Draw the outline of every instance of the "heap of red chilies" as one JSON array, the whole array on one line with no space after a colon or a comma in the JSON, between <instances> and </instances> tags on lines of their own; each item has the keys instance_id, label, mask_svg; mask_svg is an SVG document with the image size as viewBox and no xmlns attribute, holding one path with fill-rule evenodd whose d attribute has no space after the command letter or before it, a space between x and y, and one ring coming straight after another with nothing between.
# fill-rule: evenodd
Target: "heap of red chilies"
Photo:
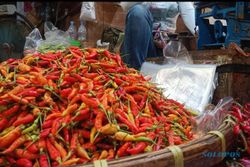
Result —
<instances>
[{"instance_id":1,"label":"heap of red chilies","mask_svg":"<svg viewBox=\"0 0 250 167\"><path fill-rule=\"evenodd\" d=\"M238 136L240 142L237 142L238 149L241 151L242 155L243 158L238 161L241 165L246 166L250 166L250 158L249 160L250 152L250 103L247 103L243 105L243 106L236 102L232 106L230 114L234 117L236 122L233 128L233 131L237 138ZM240 165L238 164L234 164L238 162L234 162L233 161L232 166Z\"/></svg>"},{"instance_id":2,"label":"heap of red chilies","mask_svg":"<svg viewBox=\"0 0 250 167\"><path fill-rule=\"evenodd\" d=\"M133 155L145 152L154 151L164 148L170 145L185 143L193 138L191 125L192 117L183 105L173 100L164 98L160 90L154 85L149 82L136 70L128 67L123 63L119 54L113 54L106 50L91 48L81 49L77 47L71 47L63 52L27 55L22 59L10 59L0 63L0 165L9 166L13 165L29 167L34 166L46 167L50 166L81 164L101 159L109 160L129 155Z\"/></svg>"}]
</instances>

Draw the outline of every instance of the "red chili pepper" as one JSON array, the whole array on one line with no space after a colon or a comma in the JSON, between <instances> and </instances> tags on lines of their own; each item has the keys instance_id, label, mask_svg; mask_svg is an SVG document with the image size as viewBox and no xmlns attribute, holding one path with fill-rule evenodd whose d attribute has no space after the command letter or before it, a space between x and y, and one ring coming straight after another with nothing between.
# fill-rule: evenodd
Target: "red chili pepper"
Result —
<instances>
[{"instance_id":1,"label":"red chili pepper","mask_svg":"<svg viewBox=\"0 0 250 167\"><path fill-rule=\"evenodd\" d=\"M58 112L54 112L56 113L53 113L47 116L45 121L47 121L53 119L60 118L62 114L63 113Z\"/></svg>"},{"instance_id":2,"label":"red chili pepper","mask_svg":"<svg viewBox=\"0 0 250 167\"><path fill-rule=\"evenodd\" d=\"M240 108L236 106L232 106L232 109L235 113L235 115L238 119L238 121L242 121L243 120L241 112L241 109Z\"/></svg>"},{"instance_id":3,"label":"red chili pepper","mask_svg":"<svg viewBox=\"0 0 250 167\"><path fill-rule=\"evenodd\" d=\"M118 115L118 119L129 127L129 129L133 131L135 133L137 133L139 130L136 126L126 119L126 117L121 117L123 116Z\"/></svg>"},{"instance_id":4,"label":"red chili pepper","mask_svg":"<svg viewBox=\"0 0 250 167\"><path fill-rule=\"evenodd\" d=\"M86 148L81 147L78 143L76 150L77 153L80 158L87 158L85 159L90 160L90 158L86 150L84 149Z\"/></svg>"},{"instance_id":5,"label":"red chili pepper","mask_svg":"<svg viewBox=\"0 0 250 167\"><path fill-rule=\"evenodd\" d=\"M237 125L235 125L233 129L233 133L236 135L239 135L240 131L240 127L237 123Z\"/></svg>"},{"instance_id":6,"label":"red chili pepper","mask_svg":"<svg viewBox=\"0 0 250 167\"><path fill-rule=\"evenodd\" d=\"M9 121L5 118L2 118L0 121L0 133L6 126L7 128L8 122Z\"/></svg>"},{"instance_id":7,"label":"red chili pepper","mask_svg":"<svg viewBox=\"0 0 250 167\"><path fill-rule=\"evenodd\" d=\"M114 78L114 82L119 86L124 83L125 83L122 79L118 78Z\"/></svg>"},{"instance_id":8,"label":"red chili pepper","mask_svg":"<svg viewBox=\"0 0 250 167\"><path fill-rule=\"evenodd\" d=\"M18 125L25 124L23 125L30 123L34 121L34 117L33 114L28 114L24 117L20 117L12 124L15 126L20 126Z\"/></svg>"},{"instance_id":9,"label":"red chili pepper","mask_svg":"<svg viewBox=\"0 0 250 167\"><path fill-rule=\"evenodd\" d=\"M45 155L44 153L40 155L39 158L39 163L40 167L49 167L49 161L46 155L46 153Z\"/></svg>"},{"instance_id":10,"label":"red chili pepper","mask_svg":"<svg viewBox=\"0 0 250 167\"><path fill-rule=\"evenodd\" d=\"M77 81L77 79L68 75L64 77L63 80L69 82L69 83L73 83Z\"/></svg>"},{"instance_id":11,"label":"red chili pepper","mask_svg":"<svg viewBox=\"0 0 250 167\"><path fill-rule=\"evenodd\" d=\"M99 111L96 116L95 120L95 124L94 125L97 130L101 128L102 127L102 123L105 115L104 112L100 111Z\"/></svg>"},{"instance_id":12,"label":"red chili pepper","mask_svg":"<svg viewBox=\"0 0 250 167\"><path fill-rule=\"evenodd\" d=\"M12 125L17 119L19 115L13 115L10 119L7 125L7 127L12 126Z\"/></svg>"},{"instance_id":13,"label":"red chili pepper","mask_svg":"<svg viewBox=\"0 0 250 167\"><path fill-rule=\"evenodd\" d=\"M108 150L113 148L113 146L109 144L101 143L97 143L96 146L101 149L104 150Z\"/></svg>"},{"instance_id":14,"label":"red chili pepper","mask_svg":"<svg viewBox=\"0 0 250 167\"><path fill-rule=\"evenodd\" d=\"M65 160L65 158L67 155L67 153L63 146L55 140L55 139L53 136L49 138L51 142L59 152L63 160L64 158Z\"/></svg>"},{"instance_id":15,"label":"red chili pepper","mask_svg":"<svg viewBox=\"0 0 250 167\"><path fill-rule=\"evenodd\" d=\"M244 132L250 134L250 125L243 125L242 128Z\"/></svg>"},{"instance_id":16,"label":"red chili pepper","mask_svg":"<svg viewBox=\"0 0 250 167\"><path fill-rule=\"evenodd\" d=\"M37 147L38 143L38 142L33 143L33 141L27 141L29 142L25 142L24 145L28 151L34 154L38 153L39 152L39 148ZM43 149L42 147L41 149Z\"/></svg>"},{"instance_id":17,"label":"red chili pepper","mask_svg":"<svg viewBox=\"0 0 250 167\"><path fill-rule=\"evenodd\" d=\"M171 129L169 132L168 130L168 135L166 136L168 140L168 142L170 146L173 145L174 145L173 131Z\"/></svg>"},{"instance_id":18,"label":"red chili pepper","mask_svg":"<svg viewBox=\"0 0 250 167\"><path fill-rule=\"evenodd\" d=\"M114 149L109 149L108 153L108 157L105 159L109 160L114 159L115 155L115 153Z\"/></svg>"},{"instance_id":19,"label":"red chili pepper","mask_svg":"<svg viewBox=\"0 0 250 167\"><path fill-rule=\"evenodd\" d=\"M46 129L42 129L44 130L40 131L39 137L42 138L46 138L50 133L52 128L48 128Z\"/></svg>"},{"instance_id":20,"label":"red chili pepper","mask_svg":"<svg viewBox=\"0 0 250 167\"><path fill-rule=\"evenodd\" d=\"M84 144L83 145L84 148L93 152L97 151L96 150L96 146L93 144L89 142Z\"/></svg>"},{"instance_id":21,"label":"red chili pepper","mask_svg":"<svg viewBox=\"0 0 250 167\"><path fill-rule=\"evenodd\" d=\"M98 55L96 51L92 51L89 55L85 57L86 60L93 59L95 59Z\"/></svg>"},{"instance_id":22,"label":"red chili pepper","mask_svg":"<svg viewBox=\"0 0 250 167\"><path fill-rule=\"evenodd\" d=\"M73 73L72 76L73 77L77 79L78 81L83 82L84 82L84 81L80 75L76 73Z\"/></svg>"},{"instance_id":23,"label":"red chili pepper","mask_svg":"<svg viewBox=\"0 0 250 167\"><path fill-rule=\"evenodd\" d=\"M122 62L121 56L118 54L116 54L115 57L117 62L119 66L122 66L123 63Z\"/></svg>"},{"instance_id":24,"label":"red chili pepper","mask_svg":"<svg viewBox=\"0 0 250 167\"><path fill-rule=\"evenodd\" d=\"M16 160L12 157L10 156L6 156L6 160L12 165L16 164Z\"/></svg>"},{"instance_id":25,"label":"red chili pepper","mask_svg":"<svg viewBox=\"0 0 250 167\"><path fill-rule=\"evenodd\" d=\"M58 167L59 165L59 163L55 161L51 163L51 167Z\"/></svg>"},{"instance_id":26,"label":"red chili pepper","mask_svg":"<svg viewBox=\"0 0 250 167\"><path fill-rule=\"evenodd\" d=\"M47 121L43 122L42 127L43 129L50 128L52 126L53 122L53 120L51 119L49 120L45 120Z\"/></svg>"},{"instance_id":27,"label":"red chili pepper","mask_svg":"<svg viewBox=\"0 0 250 167\"><path fill-rule=\"evenodd\" d=\"M61 165L64 166L70 166L71 164L71 166L76 164L80 159L81 158L72 158L63 162L62 163Z\"/></svg>"},{"instance_id":28,"label":"red chili pepper","mask_svg":"<svg viewBox=\"0 0 250 167\"><path fill-rule=\"evenodd\" d=\"M15 95L11 93L8 93L9 96L13 101L24 104L28 104L29 102L29 101Z\"/></svg>"},{"instance_id":29,"label":"red chili pepper","mask_svg":"<svg viewBox=\"0 0 250 167\"><path fill-rule=\"evenodd\" d=\"M20 94L20 95L24 97L27 96L38 97L40 95L37 91L33 90L28 90L23 92Z\"/></svg>"},{"instance_id":30,"label":"red chili pepper","mask_svg":"<svg viewBox=\"0 0 250 167\"><path fill-rule=\"evenodd\" d=\"M2 99L1 101L0 99L0 105L2 106L6 106L10 103L6 100Z\"/></svg>"},{"instance_id":31,"label":"red chili pepper","mask_svg":"<svg viewBox=\"0 0 250 167\"><path fill-rule=\"evenodd\" d=\"M116 72L119 73L127 73L128 71L128 69L123 67L118 67L117 69L116 67Z\"/></svg>"},{"instance_id":32,"label":"red chili pepper","mask_svg":"<svg viewBox=\"0 0 250 167\"><path fill-rule=\"evenodd\" d=\"M85 108L77 112L81 113L79 114L81 115L85 115L89 113L90 111L90 109L89 108Z\"/></svg>"},{"instance_id":33,"label":"red chili pepper","mask_svg":"<svg viewBox=\"0 0 250 167\"><path fill-rule=\"evenodd\" d=\"M90 112L89 111L88 112L86 112L86 114L81 114L79 111L80 115L72 119L72 121L83 121L83 120L86 120L90 118ZM83 110L82 110L83 111ZM85 111L86 111L86 110ZM83 113L83 112L82 113ZM83 123L84 123L84 122Z\"/></svg>"},{"instance_id":34,"label":"red chili pepper","mask_svg":"<svg viewBox=\"0 0 250 167\"><path fill-rule=\"evenodd\" d=\"M82 94L81 97L81 99L85 104L91 106L89 107L97 108L99 105L98 101L97 100L97 99L92 98L88 98L86 95Z\"/></svg>"},{"instance_id":35,"label":"red chili pepper","mask_svg":"<svg viewBox=\"0 0 250 167\"><path fill-rule=\"evenodd\" d=\"M52 144L49 140L50 139L46 139L46 143L47 149L49 153L51 159L55 161L59 161L60 162L61 161L61 157L59 152Z\"/></svg>"},{"instance_id":36,"label":"red chili pepper","mask_svg":"<svg viewBox=\"0 0 250 167\"><path fill-rule=\"evenodd\" d=\"M140 153L147 147L147 143L145 142L140 142L136 143L135 147L131 148L128 148L127 151L129 154L134 155Z\"/></svg>"},{"instance_id":37,"label":"red chili pepper","mask_svg":"<svg viewBox=\"0 0 250 167\"><path fill-rule=\"evenodd\" d=\"M6 117L7 116L9 116L15 113L19 110L20 106L21 105L17 104L15 105L9 109L8 109L4 111L3 111L2 115Z\"/></svg>"},{"instance_id":38,"label":"red chili pepper","mask_svg":"<svg viewBox=\"0 0 250 167\"><path fill-rule=\"evenodd\" d=\"M83 138L85 138L89 139L90 137L90 132L86 130L81 130L79 131Z\"/></svg>"},{"instance_id":39,"label":"red chili pepper","mask_svg":"<svg viewBox=\"0 0 250 167\"><path fill-rule=\"evenodd\" d=\"M84 73L84 75L83 76L90 79L94 79L96 77L100 75L97 73Z\"/></svg>"},{"instance_id":40,"label":"red chili pepper","mask_svg":"<svg viewBox=\"0 0 250 167\"><path fill-rule=\"evenodd\" d=\"M18 138L9 146L9 147L2 152L4 154L13 152L13 151L21 145L27 140L26 136L22 136Z\"/></svg>"},{"instance_id":41,"label":"red chili pepper","mask_svg":"<svg viewBox=\"0 0 250 167\"><path fill-rule=\"evenodd\" d=\"M71 150L75 150L77 146L78 140L78 133L73 133L70 143L70 148Z\"/></svg>"},{"instance_id":42,"label":"red chili pepper","mask_svg":"<svg viewBox=\"0 0 250 167\"><path fill-rule=\"evenodd\" d=\"M47 150L46 140L44 139L39 139L36 145L37 147L37 148L45 150Z\"/></svg>"},{"instance_id":43,"label":"red chili pepper","mask_svg":"<svg viewBox=\"0 0 250 167\"><path fill-rule=\"evenodd\" d=\"M67 144L69 144L70 136L69 135L69 131L65 126L63 129L64 139Z\"/></svg>"},{"instance_id":44,"label":"red chili pepper","mask_svg":"<svg viewBox=\"0 0 250 167\"><path fill-rule=\"evenodd\" d=\"M21 129L19 126L17 127L9 132L9 133L1 137L0 138L0 148L4 148L8 146L20 136L21 136Z\"/></svg>"},{"instance_id":45,"label":"red chili pepper","mask_svg":"<svg viewBox=\"0 0 250 167\"><path fill-rule=\"evenodd\" d=\"M127 149L133 144L131 142L127 142L125 143L118 149L117 153L118 157L121 157L126 155L127 153Z\"/></svg>"},{"instance_id":46,"label":"red chili pepper","mask_svg":"<svg viewBox=\"0 0 250 167\"><path fill-rule=\"evenodd\" d=\"M38 65L42 67L45 67L49 65L50 63L50 61L45 60L41 60L37 62ZM39 72L39 71L38 70L38 72Z\"/></svg>"},{"instance_id":47,"label":"red chili pepper","mask_svg":"<svg viewBox=\"0 0 250 167\"><path fill-rule=\"evenodd\" d=\"M51 132L51 133L54 137L57 133L57 132L61 125L60 118L59 118L55 120L54 121L52 125Z\"/></svg>"},{"instance_id":48,"label":"red chili pepper","mask_svg":"<svg viewBox=\"0 0 250 167\"><path fill-rule=\"evenodd\" d=\"M57 80L61 77L60 76L48 75L46 77L47 81L48 79Z\"/></svg>"},{"instance_id":49,"label":"red chili pepper","mask_svg":"<svg viewBox=\"0 0 250 167\"><path fill-rule=\"evenodd\" d=\"M138 118L141 124L142 123L148 123L153 124L153 120L151 118L145 117L140 117Z\"/></svg>"},{"instance_id":50,"label":"red chili pepper","mask_svg":"<svg viewBox=\"0 0 250 167\"><path fill-rule=\"evenodd\" d=\"M141 101L139 105L139 108L142 109L146 103L148 95L145 93L142 100Z\"/></svg>"},{"instance_id":51,"label":"red chili pepper","mask_svg":"<svg viewBox=\"0 0 250 167\"><path fill-rule=\"evenodd\" d=\"M118 108L116 108L115 111L115 113L119 115L124 118L126 118L127 117L125 113L122 109Z\"/></svg>"},{"instance_id":52,"label":"red chili pepper","mask_svg":"<svg viewBox=\"0 0 250 167\"><path fill-rule=\"evenodd\" d=\"M16 61L18 59L11 58L9 58L5 61L9 64L10 64Z\"/></svg>"},{"instance_id":53,"label":"red chili pepper","mask_svg":"<svg viewBox=\"0 0 250 167\"><path fill-rule=\"evenodd\" d=\"M78 107L78 104L74 103L76 104L72 104L67 107L66 110L63 111L62 116L65 116L70 114L75 111Z\"/></svg>"},{"instance_id":54,"label":"red chili pepper","mask_svg":"<svg viewBox=\"0 0 250 167\"><path fill-rule=\"evenodd\" d=\"M72 97L73 99L76 95L77 97L78 89L78 88L73 87L72 91L70 93L67 98L69 100L73 100ZM81 99L80 96L81 95L78 95L79 97L79 101ZM75 102L77 100L75 99L74 99ZM70 103L73 104L73 102Z\"/></svg>"},{"instance_id":55,"label":"red chili pepper","mask_svg":"<svg viewBox=\"0 0 250 167\"><path fill-rule=\"evenodd\" d=\"M148 89L144 87L140 86L128 86L124 87L124 90L128 93L134 92L137 91L147 92Z\"/></svg>"},{"instance_id":56,"label":"red chili pepper","mask_svg":"<svg viewBox=\"0 0 250 167\"><path fill-rule=\"evenodd\" d=\"M33 165L31 160L25 158L21 158L17 160L16 163L19 167L32 167Z\"/></svg>"},{"instance_id":57,"label":"red chili pepper","mask_svg":"<svg viewBox=\"0 0 250 167\"><path fill-rule=\"evenodd\" d=\"M30 160L33 160L38 158L38 154L34 154L30 152L27 150L20 149L16 149L15 152L17 156L17 157L22 158L26 158Z\"/></svg>"},{"instance_id":58,"label":"red chili pepper","mask_svg":"<svg viewBox=\"0 0 250 167\"><path fill-rule=\"evenodd\" d=\"M117 73L117 70L112 68L105 68L104 71L110 73Z\"/></svg>"}]
</instances>

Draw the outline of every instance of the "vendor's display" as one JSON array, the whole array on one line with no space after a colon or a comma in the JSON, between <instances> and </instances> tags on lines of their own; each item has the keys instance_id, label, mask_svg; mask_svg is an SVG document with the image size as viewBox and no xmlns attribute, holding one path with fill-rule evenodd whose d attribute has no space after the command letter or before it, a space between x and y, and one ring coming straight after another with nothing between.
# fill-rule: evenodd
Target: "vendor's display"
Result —
<instances>
[{"instance_id":1,"label":"vendor's display","mask_svg":"<svg viewBox=\"0 0 250 167\"><path fill-rule=\"evenodd\" d=\"M0 164L6 166L10 165L24 166L31 166L35 164L56 166L60 165L64 166L85 163L103 159L109 160L131 155L160 150L168 146L183 144L193 139L192 128L193 116L182 104L170 99L166 99L158 88L147 80L136 70L128 67L122 62L119 54L113 54L103 49L70 47L65 52L56 52L38 53L27 55L22 59L10 59L0 64L1 79L0 90Z\"/></svg>"},{"instance_id":2,"label":"vendor's display","mask_svg":"<svg viewBox=\"0 0 250 167\"><path fill-rule=\"evenodd\" d=\"M239 150L241 154L240 158L232 158L228 160L227 165L230 167L239 166L243 166L247 167L250 166L250 119L250 103L246 103L243 105L240 104L236 102L232 105L231 109L230 114L234 120L230 123L233 125L233 131L236 138L237 150L238 152Z\"/></svg>"}]
</instances>

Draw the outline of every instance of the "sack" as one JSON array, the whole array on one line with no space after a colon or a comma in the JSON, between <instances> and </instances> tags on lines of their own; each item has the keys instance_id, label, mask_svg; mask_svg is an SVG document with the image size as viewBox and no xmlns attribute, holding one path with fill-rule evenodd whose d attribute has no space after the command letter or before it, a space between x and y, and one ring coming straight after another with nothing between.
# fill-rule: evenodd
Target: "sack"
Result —
<instances>
[{"instance_id":1,"label":"sack","mask_svg":"<svg viewBox=\"0 0 250 167\"><path fill-rule=\"evenodd\" d=\"M109 50L113 52L115 52L115 48L117 48L116 46L117 44L120 45L123 41L124 40L120 38L124 38L123 33L124 32L116 28L112 27L106 27L103 32L102 35L101 42L109 42L110 44ZM119 40L119 44L118 42ZM117 49L116 50L117 53Z\"/></svg>"}]
</instances>

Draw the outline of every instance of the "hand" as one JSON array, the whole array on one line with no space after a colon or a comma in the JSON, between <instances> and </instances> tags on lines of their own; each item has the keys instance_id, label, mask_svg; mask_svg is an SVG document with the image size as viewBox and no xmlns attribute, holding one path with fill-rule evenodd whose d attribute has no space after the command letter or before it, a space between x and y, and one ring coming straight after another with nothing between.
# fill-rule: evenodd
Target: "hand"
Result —
<instances>
[{"instance_id":1,"label":"hand","mask_svg":"<svg viewBox=\"0 0 250 167\"><path fill-rule=\"evenodd\" d=\"M158 40L154 40L154 44L155 44L157 48L163 49L164 45L164 43L162 41Z\"/></svg>"}]
</instances>

